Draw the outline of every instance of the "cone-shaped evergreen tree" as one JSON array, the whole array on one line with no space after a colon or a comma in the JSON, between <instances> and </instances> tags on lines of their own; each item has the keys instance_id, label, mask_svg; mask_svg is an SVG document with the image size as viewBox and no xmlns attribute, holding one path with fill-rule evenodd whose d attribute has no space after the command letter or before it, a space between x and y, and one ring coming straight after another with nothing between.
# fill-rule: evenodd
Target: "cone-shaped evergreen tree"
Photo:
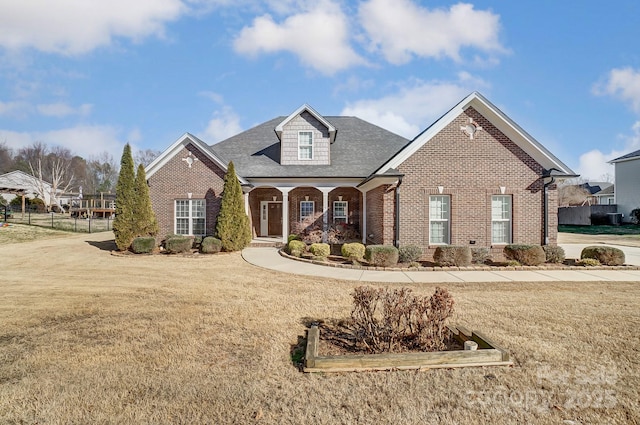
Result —
<instances>
[{"instance_id":1,"label":"cone-shaped evergreen tree","mask_svg":"<svg viewBox=\"0 0 640 425\"><path fill-rule=\"evenodd\" d=\"M249 224L249 220L244 208L242 189L235 172L233 162L230 162L224 178L224 184L220 209L217 222L216 230L217 236L222 242L222 246L225 251L234 251L244 249L251 241L251 232Z\"/></svg>"},{"instance_id":2,"label":"cone-shaped evergreen tree","mask_svg":"<svg viewBox=\"0 0 640 425\"><path fill-rule=\"evenodd\" d=\"M134 216L135 224L134 231L137 236L154 236L158 231L158 226L155 214L152 208L150 197L149 188L147 184L144 166L141 163L138 167L135 179L136 202L134 208Z\"/></svg>"},{"instance_id":3,"label":"cone-shaped evergreen tree","mask_svg":"<svg viewBox=\"0 0 640 425\"><path fill-rule=\"evenodd\" d=\"M134 230L135 222L135 213L134 209L136 200L134 166L130 145L126 144L124 148L121 160L119 177L116 185L115 218L113 224L113 229L115 236L115 241L119 250L123 251L128 249L136 235Z\"/></svg>"}]
</instances>

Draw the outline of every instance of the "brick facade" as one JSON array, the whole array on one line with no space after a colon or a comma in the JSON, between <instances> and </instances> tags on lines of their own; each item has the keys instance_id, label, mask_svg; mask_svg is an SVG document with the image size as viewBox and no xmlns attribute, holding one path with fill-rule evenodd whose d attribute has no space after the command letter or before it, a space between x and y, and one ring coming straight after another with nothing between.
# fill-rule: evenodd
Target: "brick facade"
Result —
<instances>
[{"instance_id":1,"label":"brick facade","mask_svg":"<svg viewBox=\"0 0 640 425\"><path fill-rule=\"evenodd\" d=\"M395 185L382 185L367 192L366 198L367 206L366 210L367 220L367 236L366 240L368 244L378 244L393 245L395 230Z\"/></svg>"},{"instance_id":2,"label":"brick facade","mask_svg":"<svg viewBox=\"0 0 640 425\"><path fill-rule=\"evenodd\" d=\"M512 196L512 239L514 243L542 244L543 238L543 168L474 109L468 108L397 168L405 175L401 188L401 222L400 245L414 244L423 247L427 258L432 257L435 247L429 245L429 196L439 194L438 186L442 187L442 195L450 195L450 230L451 244L478 247L490 247L494 256L499 258L502 252L502 246L491 246L491 196L501 194L500 187L504 187L504 194ZM549 191L549 230L550 242L555 244L557 237L556 223L557 193L553 185ZM471 139L460 127L469 123L469 118L483 128Z\"/></svg>"},{"instance_id":3,"label":"brick facade","mask_svg":"<svg viewBox=\"0 0 640 425\"><path fill-rule=\"evenodd\" d=\"M218 214L220 206L220 195L223 189L223 181L225 172L198 149L189 143L178 153L174 156L161 168L148 179L152 205L158 221L159 229L158 238L163 239L167 234L175 232L175 200L188 199L191 192L191 199L206 199L206 232L209 236L214 234ZM190 152L193 157L198 159L192 163L191 169L183 158L187 158Z\"/></svg>"}]
</instances>

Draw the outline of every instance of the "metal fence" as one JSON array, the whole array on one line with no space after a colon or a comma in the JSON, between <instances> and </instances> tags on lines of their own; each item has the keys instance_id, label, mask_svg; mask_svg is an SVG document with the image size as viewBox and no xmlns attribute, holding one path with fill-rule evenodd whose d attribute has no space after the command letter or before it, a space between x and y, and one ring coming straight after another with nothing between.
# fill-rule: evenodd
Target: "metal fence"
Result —
<instances>
[{"instance_id":1,"label":"metal fence","mask_svg":"<svg viewBox=\"0 0 640 425\"><path fill-rule=\"evenodd\" d=\"M30 225L49 228L59 230L83 233L90 233L107 231L112 230L113 219L111 217L103 218L94 218L90 216L86 218L76 217L72 217L68 214L52 213L43 213L32 210L26 210L23 214L21 209L16 210L0 208L0 221L4 221L10 223Z\"/></svg>"}]
</instances>

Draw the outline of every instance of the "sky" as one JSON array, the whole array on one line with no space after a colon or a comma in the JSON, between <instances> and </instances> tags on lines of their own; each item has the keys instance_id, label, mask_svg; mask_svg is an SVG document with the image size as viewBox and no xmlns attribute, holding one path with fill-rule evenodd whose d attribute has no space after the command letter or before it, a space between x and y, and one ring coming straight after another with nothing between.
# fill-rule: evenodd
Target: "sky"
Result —
<instances>
[{"instance_id":1,"label":"sky","mask_svg":"<svg viewBox=\"0 0 640 425\"><path fill-rule=\"evenodd\" d=\"M306 102L323 115L354 115L411 139L471 92L480 92L583 178L594 180L608 179L614 168L605 162L640 148L640 3L636 0L599 1L503 0L466 2L397 0L109 0L0 0L0 142L16 150L37 141L66 147L87 159L107 151L118 159L126 142L136 149L164 150L187 131L212 144L278 116L286 116Z\"/></svg>"}]
</instances>

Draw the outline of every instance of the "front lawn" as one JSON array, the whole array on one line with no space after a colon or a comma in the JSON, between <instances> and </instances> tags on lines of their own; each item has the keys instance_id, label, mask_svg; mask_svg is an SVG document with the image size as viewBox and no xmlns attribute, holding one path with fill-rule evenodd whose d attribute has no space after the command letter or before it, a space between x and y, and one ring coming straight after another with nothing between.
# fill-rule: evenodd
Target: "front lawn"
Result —
<instances>
[{"instance_id":1,"label":"front lawn","mask_svg":"<svg viewBox=\"0 0 640 425\"><path fill-rule=\"evenodd\" d=\"M627 224L618 226L606 225L579 226L563 225L558 225L558 232L565 233L583 234L590 235L640 235L640 225Z\"/></svg>"}]
</instances>

